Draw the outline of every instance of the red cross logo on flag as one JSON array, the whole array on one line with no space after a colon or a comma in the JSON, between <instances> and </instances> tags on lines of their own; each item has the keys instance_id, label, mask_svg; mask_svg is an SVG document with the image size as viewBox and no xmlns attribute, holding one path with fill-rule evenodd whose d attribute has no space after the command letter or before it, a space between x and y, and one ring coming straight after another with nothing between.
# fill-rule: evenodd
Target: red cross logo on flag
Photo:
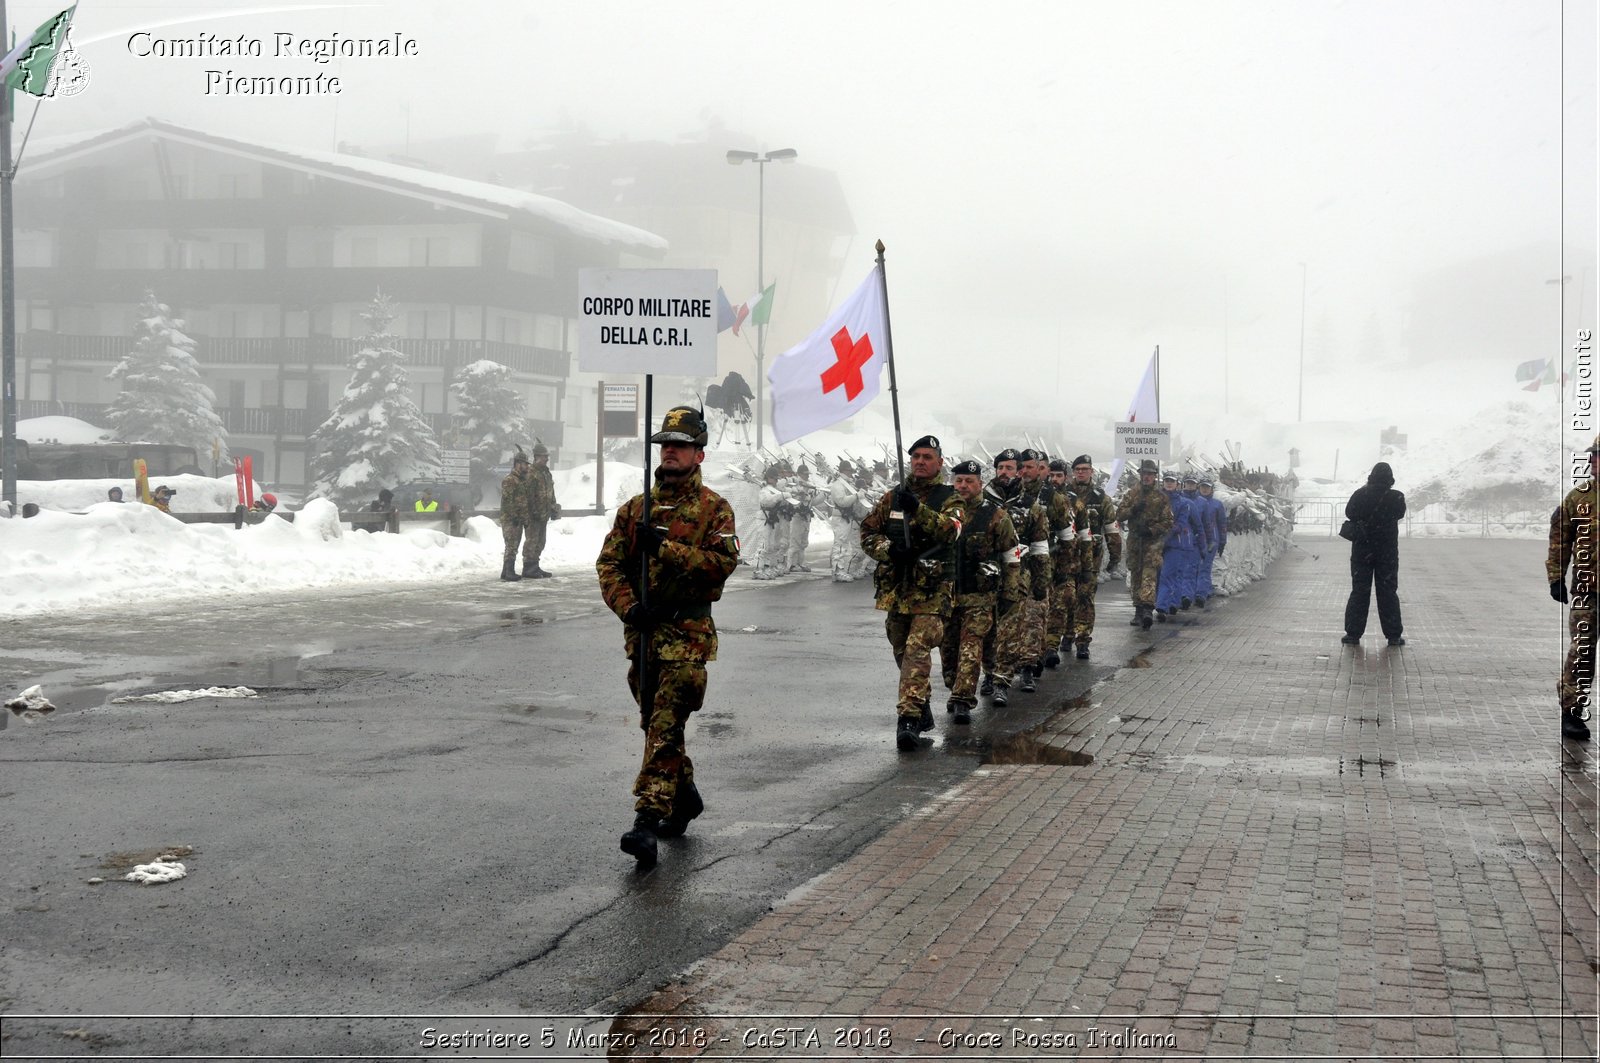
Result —
<instances>
[{"instance_id":1,"label":"red cross logo on flag","mask_svg":"<svg viewBox=\"0 0 1600 1063\"><path fill-rule=\"evenodd\" d=\"M807 338L778 357L767 374L773 394L773 430L780 444L847 419L879 394L882 369L888 353L888 321L881 270L875 267L861 285Z\"/></svg>"}]
</instances>

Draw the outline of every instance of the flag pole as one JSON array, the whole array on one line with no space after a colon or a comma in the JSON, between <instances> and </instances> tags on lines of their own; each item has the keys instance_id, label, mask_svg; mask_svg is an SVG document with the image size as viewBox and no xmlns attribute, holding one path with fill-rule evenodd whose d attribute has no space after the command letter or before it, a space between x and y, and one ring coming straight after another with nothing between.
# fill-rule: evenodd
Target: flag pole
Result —
<instances>
[{"instance_id":1,"label":"flag pole","mask_svg":"<svg viewBox=\"0 0 1600 1063\"><path fill-rule=\"evenodd\" d=\"M884 310L886 359L889 371L893 421L895 436L895 454L900 482L905 482L904 453L898 404L898 397L887 286L884 254L885 246L881 239L876 242L877 257L876 262L880 278Z\"/></svg>"},{"instance_id":2,"label":"flag pole","mask_svg":"<svg viewBox=\"0 0 1600 1063\"><path fill-rule=\"evenodd\" d=\"M1154 354L1155 366L1155 379L1156 421L1160 422L1161 418L1160 413L1160 374L1159 345L1156 345Z\"/></svg>"}]
</instances>

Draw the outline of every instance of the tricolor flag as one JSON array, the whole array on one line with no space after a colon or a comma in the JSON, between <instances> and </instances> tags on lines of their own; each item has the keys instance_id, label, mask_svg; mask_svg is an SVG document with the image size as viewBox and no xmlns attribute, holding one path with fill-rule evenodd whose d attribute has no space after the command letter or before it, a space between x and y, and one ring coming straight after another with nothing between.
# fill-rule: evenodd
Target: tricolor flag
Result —
<instances>
[{"instance_id":1,"label":"tricolor flag","mask_svg":"<svg viewBox=\"0 0 1600 1063\"><path fill-rule=\"evenodd\" d=\"M732 327L737 320L735 311L723 288L719 286L717 290L717 328L718 334Z\"/></svg>"},{"instance_id":2,"label":"tricolor flag","mask_svg":"<svg viewBox=\"0 0 1600 1063\"><path fill-rule=\"evenodd\" d=\"M52 17L38 27L29 39L18 44L0 59L0 79L8 90L19 90L38 97L49 95L50 69L57 56L67 45L68 32L75 9L74 5Z\"/></svg>"},{"instance_id":3,"label":"tricolor flag","mask_svg":"<svg viewBox=\"0 0 1600 1063\"><path fill-rule=\"evenodd\" d=\"M761 325L770 323L772 302L776 281L761 292L752 296L736 310L735 320L732 327L734 334L738 335L743 324L748 318L752 324Z\"/></svg>"},{"instance_id":4,"label":"tricolor flag","mask_svg":"<svg viewBox=\"0 0 1600 1063\"><path fill-rule=\"evenodd\" d=\"M1130 406L1126 422L1159 422L1158 383L1159 368L1158 353L1153 354ZM1120 485L1125 459L1118 458L1113 461L1108 481L1109 489L1114 494Z\"/></svg>"},{"instance_id":5,"label":"tricolor flag","mask_svg":"<svg viewBox=\"0 0 1600 1063\"><path fill-rule=\"evenodd\" d=\"M1516 369L1515 374L1516 381L1521 382L1535 380L1543 375L1546 364L1546 359L1533 359L1519 364Z\"/></svg>"},{"instance_id":6,"label":"tricolor flag","mask_svg":"<svg viewBox=\"0 0 1600 1063\"><path fill-rule=\"evenodd\" d=\"M876 265L858 288L814 333L779 356L766 374L772 388L774 433L780 445L853 416L879 394L881 372L888 354L888 319L881 268Z\"/></svg>"}]
</instances>

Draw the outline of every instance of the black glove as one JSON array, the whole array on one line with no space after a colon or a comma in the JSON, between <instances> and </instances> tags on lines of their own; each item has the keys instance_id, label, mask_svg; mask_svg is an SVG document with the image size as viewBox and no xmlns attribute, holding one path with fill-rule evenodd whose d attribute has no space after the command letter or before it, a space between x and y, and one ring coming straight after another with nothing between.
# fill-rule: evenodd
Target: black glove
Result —
<instances>
[{"instance_id":1,"label":"black glove","mask_svg":"<svg viewBox=\"0 0 1600 1063\"><path fill-rule=\"evenodd\" d=\"M662 544L667 540L663 530L651 525L643 524L638 527L636 540L639 547L646 555L652 558L658 557Z\"/></svg>"},{"instance_id":2,"label":"black glove","mask_svg":"<svg viewBox=\"0 0 1600 1063\"><path fill-rule=\"evenodd\" d=\"M1550 593L1552 598L1556 601L1563 604L1568 603L1569 599L1567 588L1563 579L1558 579L1550 582Z\"/></svg>"},{"instance_id":3,"label":"black glove","mask_svg":"<svg viewBox=\"0 0 1600 1063\"><path fill-rule=\"evenodd\" d=\"M895 536L888 536L888 552L891 559L896 561L915 556L919 552L916 548L905 543L902 538Z\"/></svg>"},{"instance_id":4,"label":"black glove","mask_svg":"<svg viewBox=\"0 0 1600 1063\"><path fill-rule=\"evenodd\" d=\"M643 628L651 626L652 622L651 612L643 602L635 602L625 613L622 618L626 625L637 628Z\"/></svg>"},{"instance_id":5,"label":"black glove","mask_svg":"<svg viewBox=\"0 0 1600 1063\"><path fill-rule=\"evenodd\" d=\"M998 615L1003 616L1008 615L1016 605L1016 601L1005 597L1000 597L997 602L998 608Z\"/></svg>"},{"instance_id":6,"label":"black glove","mask_svg":"<svg viewBox=\"0 0 1600 1063\"><path fill-rule=\"evenodd\" d=\"M1041 585L1035 587L1032 591L1032 596L1035 602L1043 602L1047 600L1049 587Z\"/></svg>"},{"instance_id":7,"label":"black glove","mask_svg":"<svg viewBox=\"0 0 1600 1063\"><path fill-rule=\"evenodd\" d=\"M913 492L908 489L902 488L896 492L894 503L896 508L902 512L905 517L910 518L921 506L921 502Z\"/></svg>"}]
</instances>

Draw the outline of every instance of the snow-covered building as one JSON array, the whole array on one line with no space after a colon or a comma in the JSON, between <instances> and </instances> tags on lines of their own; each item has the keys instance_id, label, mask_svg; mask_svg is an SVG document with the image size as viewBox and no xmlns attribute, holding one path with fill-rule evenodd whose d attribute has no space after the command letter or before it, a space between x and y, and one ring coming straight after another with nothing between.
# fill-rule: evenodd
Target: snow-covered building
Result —
<instances>
[{"instance_id":1,"label":"snow-covered building","mask_svg":"<svg viewBox=\"0 0 1600 1063\"><path fill-rule=\"evenodd\" d=\"M380 289L395 304L397 332L417 404L448 442L451 386L459 369L484 358L509 366L535 431L557 454L565 443L578 457L586 448L585 417L592 429L594 404L567 395L575 364L577 272L584 267L656 265L668 252L663 237L544 196L357 155L268 145L148 119L118 129L27 153L15 186L19 409L22 417L66 414L99 424L119 385L106 376L131 345L140 297L150 289L183 320L235 453L258 452L257 475L278 485L306 483L305 440L332 409L349 379L348 361L363 327L360 315Z\"/></svg>"}]
</instances>

